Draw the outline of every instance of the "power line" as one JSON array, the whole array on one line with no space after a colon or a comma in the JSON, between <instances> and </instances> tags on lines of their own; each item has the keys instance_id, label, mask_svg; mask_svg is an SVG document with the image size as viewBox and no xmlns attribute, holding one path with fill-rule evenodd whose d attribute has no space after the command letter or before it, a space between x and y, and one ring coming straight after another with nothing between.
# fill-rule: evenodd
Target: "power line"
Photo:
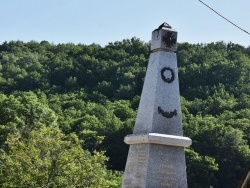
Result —
<instances>
[{"instance_id":1,"label":"power line","mask_svg":"<svg viewBox=\"0 0 250 188\"><path fill-rule=\"evenodd\" d=\"M223 16L208 5L203 2L204 1L199 0L201 3L210 9L218 15L230 23L236 27L249 35L250 35L250 33L238 26Z\"/></svg>"}]
</instances>

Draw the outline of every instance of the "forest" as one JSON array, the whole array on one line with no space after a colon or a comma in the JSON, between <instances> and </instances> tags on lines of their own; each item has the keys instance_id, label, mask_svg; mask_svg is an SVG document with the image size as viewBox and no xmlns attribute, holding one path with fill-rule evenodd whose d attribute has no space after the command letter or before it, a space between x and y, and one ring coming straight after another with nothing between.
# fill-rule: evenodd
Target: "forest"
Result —
<instances>
[{"instance_id":1,"label":"forest","mask_svg":"<svg viewBox=\"0 0 250 188\"><path fill-rule=\"evenodd\" d=\"M55 44L44 41L40 42L32 41L28 42L16 41L5 42L0 45L0 187L7 188L52 188L56 187L65 188L116 188L120 187L129 147L123 141L125 136L132 133L150 53L150 44L144 42L137 38L132 38L110 43L104 47L97 44L86 45L82 44ZM199 44L179 43L177 52L184 136L190 137L193 142L191 146L185 150L186 156L188 184L190 188L235 188L250 164L250 49L234 43L215 42L217 43Z\"/></svg>"}]
</instances>

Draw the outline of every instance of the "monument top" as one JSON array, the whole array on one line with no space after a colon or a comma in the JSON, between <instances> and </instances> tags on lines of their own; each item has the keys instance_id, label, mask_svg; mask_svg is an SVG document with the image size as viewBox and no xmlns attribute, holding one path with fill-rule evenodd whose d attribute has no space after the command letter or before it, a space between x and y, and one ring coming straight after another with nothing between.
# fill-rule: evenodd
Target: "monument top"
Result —
<instances>
[{"instance_id":1,"label":"monument top","mask_svg":"<svg viewBox=\"0 0 250 188\"><path fill-rule=\"evenodd\" d=\"M161 50L166 51L173 52L177 50L177 31L176 31L167 23L165 22L162 24L156 29L152 32L151 49L153 51L157 51Z\"/></svg>"},{"instance_id":2,"label":"monument top","mask_svg":"<svg viewBox=\"0 0 250 188\"><path fill-rule=\"evenodd\" d=\"M173 28L167 23L165 22L162 24L156 29L153 31L159 30L163 28L171 28L169 29Z\"/></svg>"}]
</instances>

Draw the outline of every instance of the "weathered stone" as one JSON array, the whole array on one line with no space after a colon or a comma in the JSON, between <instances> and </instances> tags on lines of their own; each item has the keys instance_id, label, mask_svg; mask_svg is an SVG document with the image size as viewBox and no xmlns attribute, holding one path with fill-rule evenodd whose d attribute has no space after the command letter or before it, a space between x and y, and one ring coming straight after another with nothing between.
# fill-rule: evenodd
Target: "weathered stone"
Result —
<instances>
[{"instance_id":1,"label":"weathered stone","mask_svg":"<svg viewBox=\"0 0 250 188\"><path fill-rule=\"evenodd\" d=\"M167 26L163 24L160 27L152 32L151 46L151 50L153 51L156 50L172 51L170 52L176 51L177 47L177 33L175 30L171 29L171 26Z\"/></svg>"},{"instance_id":2,"label":"weathered stone","mask_svg":"<svg viewBox=\"0 0 250 188\"><path fill-rule=\"evenodd\" d=\"M183 132L181 114L178 74L176 54L173 52L176 50L177 34L168 24L164 23L157 29L153 31L152 35L151 48L152 52L150 57L138 111L133 134L126 136L124 140L130 147L125 170L122 187L127 188L187 188L186 169L184 147L191 145L191 139L183 136Z\"/></svg>"},{"instance_id":3,"label":"weathered stone","mask_svg":"<svg viewBox=\"0 0 250 188\"><path fill-rule=\"evenodd\" d=\"M156 51L158 52L151 53L148 66L142 93L138 111L135 125L134 129L134 133L146 133L151 132L165 134L182 136L183 134L180 102L180 98L178 80L178 73L176 55L177 54L169 52L161 51ZM170 113L175 111L178 113L171 118L167 118L162 115L162 113L159 113L159 108L166 113ZM170 83L166 83L162 78L162 73L165 79L174 77L174 80ZM163 71L164 68L169 68L170 70ZM170 71L172 69L173 73Z\"/></svg>"},{"instance_id":4,"label":"weathered stone","mask_svg":"<svg viewBox=\"0 0 250 188\"><path fill-rule=\"evenodd\" d=\"M124 176L123 181L123 188L158 188L162 187L181 188L186 188L187 186L186 174L185 157L184 151L183 147L179 147L167 146L156 144L136 144L134 145L130 145L129 153L128 157Z\"/></svg>"},{"instance_id":5,"label":"weathered stone","mask_svg":"<svg viewBox=\"0 0 250 188\"><path fill-rule=\"evenodd\" d=\"M145 134L134 134L126 136L124 140L125 143L130 145L135 144L145 143L150 144L157 144L173 146L186 147L190 146L192 142L190 138L186 137L170 135L155 133L149 133Z\"/></svg>"}]
</instances>

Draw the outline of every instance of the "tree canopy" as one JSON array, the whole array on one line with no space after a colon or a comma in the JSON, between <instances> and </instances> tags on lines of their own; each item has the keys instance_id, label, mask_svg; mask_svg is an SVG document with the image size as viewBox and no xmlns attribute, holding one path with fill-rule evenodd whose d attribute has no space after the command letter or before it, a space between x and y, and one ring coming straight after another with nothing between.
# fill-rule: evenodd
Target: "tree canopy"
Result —
<instances>
[{"instance_id":1,"label":"tree canopy","mask_svg":"<svg viewBox=\"0 0 250 188\"><path fill-rule=\"evenodd\" d=\"M0 46L0 187L121 187L121 180L127 157L128 146L122 142L125 135L132 133L150 52L149 43L145 43L136 38L132 38L108 44L105 48L97 44L88 45L67 43L55 45L46 41L39 42L33 41L28 42L16 41L4 42ZM237 44L218 42L206 44L197 44L179 43L177 53L184 134L193 140L192 146L186 150L188 182L190 188L230 188L236 187L244 171L250 163L250 151L249 147L250 137L250 47L246 48Z\"/></svg>"}]
</instances>

